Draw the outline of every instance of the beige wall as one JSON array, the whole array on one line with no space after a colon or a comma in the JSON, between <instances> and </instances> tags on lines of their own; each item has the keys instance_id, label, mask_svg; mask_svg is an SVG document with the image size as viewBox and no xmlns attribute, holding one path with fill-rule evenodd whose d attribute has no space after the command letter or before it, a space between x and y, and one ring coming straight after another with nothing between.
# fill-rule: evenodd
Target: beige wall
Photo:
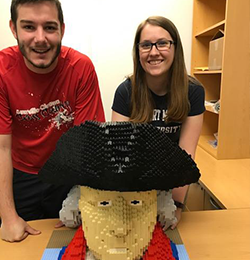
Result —
<instances>
[{"instance_id":1,"label":"beige wall","mask_svg":"<svg viewBox=\"0 0 250 260\"><path fill-rule=\"evenodd\" d=\"M190 71L191 55L192 14L193 0L128 0L124 1L110 0L93 0L89 1L75 0L61 0L65 18L66 30L63 42L64 45L72 47L88 55L92 60L96 68L99 80L107 122L111 119L111 108L114 92L118 85L123 81L124 77L132 72L132 48L135 31L139 23L143 20L152 15L162 15L172 20L179 30L183 43L186 63L188 71ZM10 0L0 0L0 33L1 37L0 44L0 50L16 43L8 28Z\"/></svg>"},{"instance_id":2,"label":"beige wall","mask_svg":"<svg viewBox=\"0 0 250 260\"><path fill-rule=\"evenodd\" d=\"M16 41L12 35L12 34L9 28L10 10L10 6L11 0L1 0L0 3L0 50L6 47L17 44L16 43Z\"/></svg>"}]
</instances>

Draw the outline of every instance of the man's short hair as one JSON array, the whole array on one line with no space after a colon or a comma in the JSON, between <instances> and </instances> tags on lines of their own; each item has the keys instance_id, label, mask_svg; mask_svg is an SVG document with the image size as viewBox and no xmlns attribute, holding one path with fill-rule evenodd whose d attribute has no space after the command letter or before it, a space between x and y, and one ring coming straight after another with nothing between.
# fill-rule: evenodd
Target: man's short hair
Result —
<instances>
[{"instance_id":1,"label":"man's short hair","mask_svg":"<svg viewBox=\"0 0 250 260\"><path fill-rule=\"evenodd\" d=\"M35 3L50 2L55 4L58 11L58 18L61 25L62 26L64 22L63 12L61 6L61 4L59 0L12 0L11 5L11 10L10 8L11 14L11 19L15 26L17 21L18 15L17 9L19 5L21 5L29 3Z\"/></svg>"}]
</instances>

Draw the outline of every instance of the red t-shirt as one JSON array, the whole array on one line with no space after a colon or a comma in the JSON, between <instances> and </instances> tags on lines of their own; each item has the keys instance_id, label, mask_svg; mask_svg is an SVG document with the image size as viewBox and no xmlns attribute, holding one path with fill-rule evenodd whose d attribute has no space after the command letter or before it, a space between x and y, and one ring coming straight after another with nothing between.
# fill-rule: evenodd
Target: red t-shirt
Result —
<instances>
[{"instance_id":1,"label":"red t-shirt","mask_svg":"<svg viewBox=\"0 0 250 260\"><path fill-rule=\"evenodd\" d=\"M46 161L53 151L57 142L61 135L74 125L78 125L86 120L106 121L105 119L96 72L92 63L88 57L68 47L62 47L57 66L53 71L47 74L38 74L31 71L26 67L23 57L19 50L18 46L5 49L0 52L0 134L12 134L12 151L13 167L22 171L36 174Z\"/></svg>"}]
</instances>

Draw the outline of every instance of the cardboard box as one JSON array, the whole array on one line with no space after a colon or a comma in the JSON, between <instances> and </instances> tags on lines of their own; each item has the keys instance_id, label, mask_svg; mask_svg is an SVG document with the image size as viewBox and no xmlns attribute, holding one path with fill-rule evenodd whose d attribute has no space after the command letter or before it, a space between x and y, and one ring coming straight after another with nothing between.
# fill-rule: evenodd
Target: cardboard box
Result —
<instances>
[{"instance_id":1,"label":"cardboard box","mask_svg":"<svg viewBox=\"0 0 250 260\"><path fill-rule=\"evenodd\" d=\"M213 37L210 42L209 45L209 57L208 66L209 70L221 70L222 68L222 64L223 48L224 36L224 32L221 30L219 30Z\"/></svg>"}]
</instances>

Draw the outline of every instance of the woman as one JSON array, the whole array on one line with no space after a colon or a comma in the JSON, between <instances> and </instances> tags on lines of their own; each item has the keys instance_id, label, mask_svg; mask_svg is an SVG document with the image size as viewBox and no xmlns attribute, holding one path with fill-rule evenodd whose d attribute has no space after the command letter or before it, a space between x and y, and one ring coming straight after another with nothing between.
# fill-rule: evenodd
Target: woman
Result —
<instances>
[{"instance_id":1,"label":"woman","mask_svg":"<svg viewBox=\"0 0 250 260\"><path fill-rule=\"evenodd\" d=\"M116 91L112 108L112 121L149 122L156 126L166 133L169 137L194 158L197 145L202 126L204 108L204 90L199 82L187 75L184 60L182 44L178 31L173 23L169 20L163 17L156 16L150 17L138 26L135 37L133 51L134 70L132 75L128 78L118 87ZM172 193L177 207L176 213L177 223L170 227L174 229L180 220L183 206L188 187L186 186L179 188L173 189Z\"/></svg>"}]
</instances>

